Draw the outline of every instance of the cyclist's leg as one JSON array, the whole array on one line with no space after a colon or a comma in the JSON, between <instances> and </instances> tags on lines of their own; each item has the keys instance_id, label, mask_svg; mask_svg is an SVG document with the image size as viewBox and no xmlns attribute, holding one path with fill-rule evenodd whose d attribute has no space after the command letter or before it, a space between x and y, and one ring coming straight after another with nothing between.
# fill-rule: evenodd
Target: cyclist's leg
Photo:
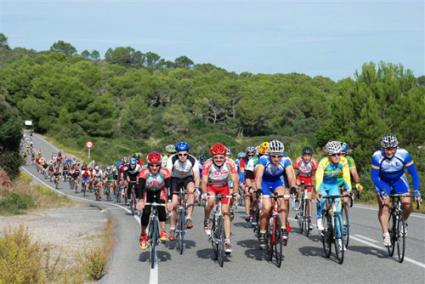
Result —
<instances>
[{"instance_id":1,"label":"cyclist's leg","mask_svg":"<svg viewBox=\"0 0 425 284\"><path fill-rule=\"evenodd\" d=\"M341 225L343 224L342 213L342 198L336 198L335 201L336 212L340 223ZM328 185L329 191L328 190L329 195L337 195L341 194L338 183L334 185ZM343 229L339 226L336 226L336 229L337 237L341 237L342 232L341 229Z\"/></svg>"},{"instance_id":2,"label":"cyclist's leg","mask_svg":"<svg viewBox=\"0 0 425 284\"><path fill-rule=\"evenodd\" d=\"M281 223L281 229L286 229L286 225L289 209L289 203L287 202L288 200L280 198L279 200L278 198L279 210L279 216ZM284 188L283 184L276 187L275 190L276 191L278 195L284 195L289 193L289 191L288 190Z\"/></svg>"},{"instance_id":3,"label":"cyclist's leg","mask_svg":"<svg viewBox=\"0 0 425 284\"><path fill-rule=\"evenodd\" d=\"M393 185L395 195L396 194L408 194L409 192L409 188L407 179L405 174ZM406 222L412 210L411 198L410 196L406 196L401 198L403 213L403 217Z\"/></svg>"},{"instance_id":4,"label":"cyclist's leg","mask_svg":"<svg viewBox=\"0 0 425 284\"><path fill-rule=\"evenodd\" d=\"M251 179L247 178L245 181L245 189L244 187L245 193L245 211L247 216L251 215L250 214L251 206L251 197L250 188L252 185L253 184Z\"/></svg>"},{"instance_id":5,"label":"cyclist's leg","mask_svg":"<svg viewBox=\"0 0 425 284\"><path fill-rule=\"evenodd\" d=\"M389 198L387 198L386 204L382 205L382 204L380 199L378 195L377 199L379 211L378 209L378 219L381 226L382 232L383 234L387 234L388 232L388 224L390 211L389 208ZM386 193L388 197L389 196L391 192L389 189Z\"/></svg>"},{"instance_id":6,"label":"cyclist's leg","mask_svg":"<svg viewBox=\"0 0 425 284\"><path fill-rule=\"evenodd\" d=\"M322 218L322 213L325 208L326 200L323 198L322 198L316 202L316 211L317 225L319 229L319 230L323 227ZM328 195L328 192L325 184L322 184L319 189L318 192L319 193L324 197Z\"/></svg>"},{"instance_id":7,"label":"cyclist's leg","mask_svg":"<svg viewBox=\"0 0 425 284\"><path fill-rule=\"evenodd\" d=\"M190 194L187 194L187 214L186 218L189 219L193 218L192 217L193 208L195 195L195 183L194 185L193 177L189 179L187 177L185 180L185 187L187 191Z\"/></svg>"},{"instance_id":8,"label":"cyclist's leg","mask_svg":"<svg viewBox=\"0 0 425 284\"><path fill-rule=\"evenodd\" d=\"M271 187L271 183L262 181L262 206L260 214L260 234L265 234L267 231L270 216L271 208L271 201L270 197L273 193L270 188Z\"/></svg>"},{"instance_id":9,"label":"cyclist's leg","mask_svg":"<svg viewBox=\"0 0 425 284\"><path fill-rule=\"evenodd\" d=\"M225 239L230 239L231 229L230 207L231 206L230 201L231 200L227 198L223 198L222 201L222 211L224 222ZM229 194L229 189L228 188L221 190L220 194Z\"/></svg>"},{"instance_id":10,"label":"cyclist's leg","mask_svg":"<svg viewBox=\"0 0 425 284\"><path fill-rule=\"evenodd\" d=\"M171 238L172 238L171 234L173 234L174 231L176 226L177 216L176 210L179 199L179 195L178 194L180 186L184 185L181 181L180 179L174 178L172 176L171 181L172 201L172 211L169 213L171 214L170 219L170 231L172 231L170 234Z\"/></svg>"}]
</instances>

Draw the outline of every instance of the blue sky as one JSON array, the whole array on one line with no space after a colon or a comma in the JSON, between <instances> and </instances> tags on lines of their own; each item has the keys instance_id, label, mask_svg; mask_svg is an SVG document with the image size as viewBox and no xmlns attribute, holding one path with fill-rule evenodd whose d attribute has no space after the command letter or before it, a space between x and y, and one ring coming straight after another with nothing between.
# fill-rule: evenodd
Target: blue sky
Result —
<instances>
[{"instance_id":1,"label":"blue sky","mask_svg":"<svg viewBox=\"0 0 425 284\"><path fill-rule=\"evenodd\" d=\"M38 50L48 49L57 39L72 43L79 51L97 49L103 54L109 47L130 46L143 52L152 51L170 60L185 54L197 63L211 63L230 71L260 73L279 73L300 72L311 76L322 75L336 80L351 76L364 63L369 61L399 63L412 70L416 76L425 74L425 49L424 0L418 0L302 0L296 1L280 0L154 0L122 0L0 0L0 31L8 36L10 46L32 48Z\"/></svg>"}]
</instances>

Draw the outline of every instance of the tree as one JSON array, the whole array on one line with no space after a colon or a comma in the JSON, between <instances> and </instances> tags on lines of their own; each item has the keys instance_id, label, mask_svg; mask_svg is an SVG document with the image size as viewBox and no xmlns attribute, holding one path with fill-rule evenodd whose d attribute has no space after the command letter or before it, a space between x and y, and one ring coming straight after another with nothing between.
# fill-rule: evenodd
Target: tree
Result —
<instances>
[{"instance_id":1,"label":"tree","mask_svg":"<svg viewBox=\"0 0 425 284\"><path fill-rule=\"evenodd\" d=\"M81 54L82 57L86 59L90 59L90 53L86 48Z\"/></svg>"},{"instance_id":2,"label":"tree","mask_svg":"<svg viewBox=\"0 0 425 284\"><path fill-rule=\"evenodd\" d=\"M8 38L2 33L0 33L0 48L10 49L9 45L8 44Z\"/></svg>"},{"instance_id":3,"label":"tree","mask_svg":"<svg viewBox=\"0 0 425 284\"><path fill-rule=\"evenodd\" d=\"M181 56L177 58L176 58L174 62L176 67L185 68L190 68L192 67L194 63L191 59L186 56Z\"/></svg>"},{"instance_id":4,"label":"tree","mask_svg":"<svg viewBox=\"0 0 425 284\"><path fill-rule=\"evenodd\" d=\"M100 57L100 55L99 51L95 50L93 50L90 55L91 59L94 61L99 61Z\"/></svg>"},{"instance_id":5,"label":"tree","mask_svg":"<svg viewBox=\"0 0 425 284\"><path fill-rule=\"evenodd\" d=\"M77 52L76 48L69 43L59 40L52 45L50 49L52 51L61 52L68 56L74 56Z\"/></svg>"}]
</instances>

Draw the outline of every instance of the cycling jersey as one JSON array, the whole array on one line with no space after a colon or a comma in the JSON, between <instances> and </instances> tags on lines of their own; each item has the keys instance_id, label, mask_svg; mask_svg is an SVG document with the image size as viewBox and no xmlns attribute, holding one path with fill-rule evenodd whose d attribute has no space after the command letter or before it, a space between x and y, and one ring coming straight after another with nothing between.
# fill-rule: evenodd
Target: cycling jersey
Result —
<instances>
[{"instance_id":1,"label":"cycling jersey","mask_svg":"<svg viewBox=\"0 0 425 284\"><path fill-rule=\"evenodd\" d=\"M313 174L315 170L317 170L318 165L316 160L315 159L311 159L309 162L305 162L303 158L301 157L299 157L294 164L294 169L296 170L297 176L306 177L311 177Z\"/></svg>"},{"instance_id":2,"label":"cycling jersey","mask_svg":"<svg viewBox=\"0 0 425 284\"><path fill-rule=\"evenodd\" d=\"M410 154L405 149L399 148L391 159L387 158L383 150L376 151L372 157L372 163L371 176L376 188L376 192L383 191L390 195L392 188L394 193L407 193L409 188L407 178L404 170L407 169L412 177L414 191L418 191L420 187L419 178L417 171Z\"/></svg>"},{"instance_id":3,"label":"cycling jersey","mask_svg":"<svg viewBox=\"0 0 425 284\"><path fill-rule=\"evenodd\" d=\"M174 154L168 158L167 165L167 169L171 172L171 176L174 178L178 178L182 179L194 175L194 171L197 172L199 171L199 164L197 160L194 156L189 154L187 158L184 162L181 162L178 157L178 154Z\"/></svg>"},{"instance_id":4,"label":"cycling jersey","mask_svg":"<svg viewBox=\"0 0 425 284\"><path fill-rule=\"evenodd\" d=\"M245 171L245 177L250 179L254 179L255 177L254 173L255 167L258 163L259 159L257 156L255 156L248 160L247 164L246 162Z\"/></svg>"},{"instance_id":5,"label":"cycling jersey","mask_svg":"<svg viewBox=\"0 0 425 284\"><path fill-rule=\"evenodd\" d=\"M167 195L169 200L171 199L171 195L166 190L170 185L170 172L165 168L161 168L159 172L156 174L151 173L147 167L140 172L138 176L140 185L136 193L137 198L153 199L157 201L159 199L163 201L167 200Z\"/></svg>"},{"instance_id":6,"label":"cycling jersey","mask_svg":"<svg viewBox=\"0 0 425 284\"><path fill-rule=\"evenodd\" d=\"M340 157L340 161L336 164L332 163L328 157L324 157L319 163L316 173L315 177L316 181L316 191L320 191L322 188L322 184L327 185L339 185L338 178L342 177L345 183L346 191L351 191L351 181L349 167L347 161L345 157Z\"/></svg>"},{"instance_id":7,"label":"cycling jersey","mask_svg":"<svg viewBox=\"0 0 425 284\"><path fill-rule=\"evenodd\" d=\"M125 173L128 178L129 178L131 182L133 182L137 181L137 178L140 171L140 166L137 164L134 169L130 168L132 167L130 166L127 168Z\"/></svg>"},{"instance_id":8,"label":"cycling jersey","mask_svg":"<svg viewBox=\"0 0 425 284\"><path fill-rule=\"evenodd\" d=\"M347 160L348 166L350 170L352 169L356 169L356 165L354 159L350 156L345 156L346 160ZM338 180L339 186L344 186L345 181L344 181L343 177L339 177Z\"/></svg>"},{"instance_id":9,"label":"cycling jersey","mask_svg":"<svg viewBox=\"0 0 425 284\"><path fill-rule=\"evenodd\" d=\"M230 193L228 183L229 177L230 179L233 174L237 174L236 166L233 160L226 158L223 165L219 167L215 165L212 159L208 159L205 163L203 169L203 176L208 176L207 191L216 194L221 194L226 195ZM222 204L228 204L230 200L227 198L222 198Z\"/></svg>"},{"instance_id":10,"label":"cycling jersey","mask_svg":"<svg viewBox=\"0 0 425 284\"><path fill-rule=\"evenodd\" d=\"M292 169L292 164L291 160L287 157L281 157L279 163L275 165L271 162L271 158L267 155L263 155L258 162L257 166L262 165L264 168L263 177L262 175L261 184L262 194L265 196L269 196L279 187L285 187L285 174L286 168L291 167Z\"/></svg>"},{"instance_id":11,"label":"cycling jersey","mask_svg":"<svg viewBox=\"0 0 425 284\"><path fill-rule=\"evenodd\" d=\"M237 159L235 162L236 164L239 176L239 180L241 184L242 182L243 184L245 176L245 172L246 160L244 159Z\"/></svg>"}]
</instances>

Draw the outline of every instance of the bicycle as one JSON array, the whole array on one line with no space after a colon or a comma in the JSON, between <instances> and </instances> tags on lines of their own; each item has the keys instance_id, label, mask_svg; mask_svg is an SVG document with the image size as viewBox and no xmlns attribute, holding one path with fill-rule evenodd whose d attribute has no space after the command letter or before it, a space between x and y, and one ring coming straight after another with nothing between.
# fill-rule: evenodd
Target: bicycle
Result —
<instances>
[{"instance_id":1,"label":"bicycle","mask_svg":"<svg viewBox=\"0 0 425 284\"><path fill-rule=\"evenodd\" d=\"M394 256L395 247L397 247L397 252L398 262L401 263L404 261L405 251L405 237L406 239L405 224L406 226L403 216L403 206L401 201L401 197L414 197L413 195L399 194L390 194L391 202L391 206L389 220L389 224L391 224L390 232L391 246L387 247L390 258ZM419 210L420 202L416 201L416 208Z\"/></svg>"},{"instance_id":2,"label":"bicycle","mask_svg":"<svg viewBox=\"0 0 425 284\"><path fill-rule=\"evenodd\" d=\"M152 269L154 269L156 264L157 264L157 247L159 244L159 221L157 207L161 206L165 206L165 204L161 203L154 202L150 203L145 203L145 206L151 206L151 211L149 224L148 229L148 241L150 248L150 264Z\"/></svg>"},{"instance_id":3,"label":"bicycle","mask_svg":"<svg viewBox=\"0 0 425 284\"><path fill-rule=\"evenodd\" d=\"M228 195L218 194L216 195L208 195L208 198L213 199L217 199L214 209L210 216L211 231L211 235L209 237L212 246L213 252L213 259L218 261L220 267L223 267L225 257L224 244L225 240L224 227L224 218L222 212L222 198L233 198L233 195Z\"/></svg>"},{"instance_id":4,"label":"bicycle","mask_svg":"<svg viewBox=\"0 0 425 284\"><path fill-rule=\"evenodd\" d=\"M268 260L272 262L273 260L273 255L275 258L277 267L281 267L283 256L281 227L281 223L279 215L279 210L278 199L284 198L289 200L289 196L283 195L276 195L274 194L270 196L272 203L272 213L269 219L269 226L267 234L268 245L267 249L268 255Z\"/></svg>"},{"instance_id":5,"label":"bicycle","mask_svg":"<svg viewBox=\"0 0 425 284\"><path fill-rule=\"evenodd\" d=\"M262 192L258 190L254 192L251 194L256 194L256 199L257 201L255 206L253 206L252 211L252 222L251 224L253 228L253 231L256 237L258 238L260 230L260 217L261 205L262 205L260 201L261 193Z\"/></svg>"},{"instance_id":6,"label":"bicycle","mask_svg":"<svg viewBox=\"0 0 425 284\"><path fill-rule=\"evenodd\" d=\"M131 199L129 203L129 204L131 211L131 215L134 216L136 211L136 202L137 204L135 190L136 185L136 181L129 181L128 184L129 185L127 189L127 190L130 189L131 191Z\"/></svg>"},{"instance_id":7,"label":"bicycle","mask_svg":"<svg viewBox=\"0 0 425 284\"><path fill-rule=\"evenodd\" d=\"M343 201L342 204L342 208L343 228L343 232L345 239L345 244L344 242L345 248L348 248L348 246L350 238L350 227L349 214L347 204L346 205ZM350 200L350 208L353 207L353 195L350 193L348 196Z\"/></svg>"},{"instance_id":8,"label":"bicycle","mask_svg":"<svg viewBox=\"0 0 425 284\"><path fill-rule=\"evenodd\" d=\"M307 237L309 236L311 224L311 218L307 205L308 200L307 197L308 192L307 187L303 182L301 185L302 193L301 198L301 202L299 202L299 206L294 209L297 211L295 218L296 219L297 219L299 225L299 229L301 234L305 233ZM310 205L311 207L311 202Z\"/></svg>"},{"instance_id":9,"label":"bicycle","mask_svg":"<svg viewBox=\"0 0 425 284\"><path fill-rule=\"evenodd\" d=\"M83 193L84 198L86 196L86 192L87 192L90 180L90 178L88 177L84 177L83 175L82 182L82 187L81 189Z\"/></svg>"},{"instance_id":10,"label":"bicycle","mask_svg":"<svg viewBox=\"0 0 425 284\"><path fill-rule=\"evenodd\" d=\"M193 194L186 191L184 187L180 187L178 194L179 196L179 201L177 211L177 220L175 233L177 234L177 250L178 248L180 254L182 255L184 250L184 237L187 231L186 228L186 208L187 210L186 197L185 199L186 194Z\"/></svg>"},{"instance_id":11,"label":"bicycle","mask_svg":"<svg viewBox=\"0 0 425 284\"><path fill-rule=\"evenodd\" d=\"M336 211L336 206L335 199L344 197L346 195L329 195L321 197L326 199L326 205L323 211L323 225L324 229L321 234L323 247L326 258L330 258L332 246L332 243L334 243L335 251L337 259L339 264L342 264L344 259L344 247L345 242L344 240L342 220L340 219L338 214Z\"/></svg>"}]
</instances>

